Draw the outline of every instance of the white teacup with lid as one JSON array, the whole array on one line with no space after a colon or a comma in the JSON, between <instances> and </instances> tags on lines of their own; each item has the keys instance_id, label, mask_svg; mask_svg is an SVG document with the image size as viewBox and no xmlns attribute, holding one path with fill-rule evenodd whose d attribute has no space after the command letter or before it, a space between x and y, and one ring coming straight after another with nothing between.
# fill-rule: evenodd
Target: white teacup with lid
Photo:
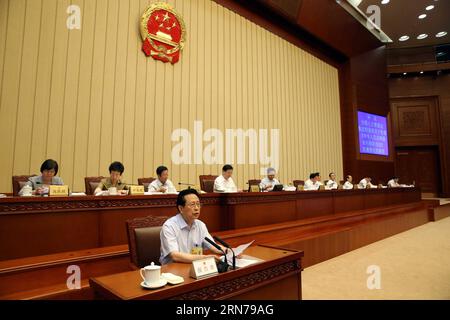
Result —
<instances>
[{"instance_id":1,"label":"white teacup with lid","mask_svg":"<svg viewBox=\"0 0 450 320\"><path fill-rule=\"evenodd\" d=\"M32 187L28 185L25 185L22 189L22 196L31 196L32 194Z\"/></svg>"},{"instance_id":2,"label":"white teacup with lid","mask_svg":"<svg viewBox=\"0 0 450 320\"><path fill-rule=\"evenodd\" d=\"M141 276L147 285L151 286L155 286L161 283L161 267L157 265L155 265L153 261L150 265L140 269L140 272Z\"/></svg>"}]
</instances>

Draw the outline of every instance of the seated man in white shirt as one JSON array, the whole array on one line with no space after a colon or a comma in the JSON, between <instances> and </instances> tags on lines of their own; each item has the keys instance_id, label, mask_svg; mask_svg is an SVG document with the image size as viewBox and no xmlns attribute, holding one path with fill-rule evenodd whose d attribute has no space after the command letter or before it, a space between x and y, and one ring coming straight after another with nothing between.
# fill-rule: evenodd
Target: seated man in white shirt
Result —
<instances>
[{"instance_id":1,"label":"seated man in white shirt","mask_svg":"<svg viewBox=\"0 0 450 320\"><path fill-rule=\"evenodd\" d=\"M161 230L160 236L161 242L161 252L160 261L162 265L173 262L191 263L192 261L202 259L208 256L213 256L217 258L214 254L222 255L222 253L205 241L205 236L211 240L214 241L209 233L205 224L197 218L200 216L201 206L198 193L195 189L186 189L179 193L177 199L177 204L178 214L165 222ZM203 255L203 249L207 249L211 251L213 255ZM219 245L223 250L223 247Z\"/></svg>"},{"instance_id":2,"label":"seated man in white shirt","mask_svg":"<svg viewBox=\"0 0 450 320\"><path fill-rule=\"evenodd\" d=\"M156 171L157 175L157 179L156 179L149 184L148 189L149 192L175 193L177 193L177 191L175 187L172 182L168 179L169 175L168 172L168 168L164 166L159 166Z\"/></svg>"},{"instance_id":3,"label":"seated man in white shirt","mask_svg":"<svg viewBox=\"0 0 450 320\"><path fill-rule=\"evenodd\" d=\"M305 191L317 190L320 188L320 184L318 182L320 175L319 173L311 173L309 179L305 181L304 188Z\"/></svg>"},{"instance_id":4,"label":"seated man in white shirt","mask_svg":"<svg viewBox=\"0 0 450 320\"><path fill-rule=\"evenodd\" d=\"M214 185L214 192L227 193L234 192L238 192L238 190L231 176L232 176L233 172L233 168L231 165L227 164L223 166L222 171L222 175L218 176L215 180Z\"/></svg>"},{"instance_id":5,"label":"seated man in white shirt","mask_svg":"<svg viewBox=\"0 0 450 320\"><path fill-rule=\"evenodd\" d=\"M354 187L354 185L352 183L352 177L351 175L347 175L346 178L346 180L343 186L343 189L348 190L353 189Z\"/></svg>"},{"instance_id":6,"label":"seated man in white shirt","mask_svg":"<svg viewBox=\"0 0 450 320\"><path fill-rule=\"evenodd\" d=\"M371 178L369 177L365 177L360 181L358 185L358 189L375 188L377 188L377 186L373 185L371 182Z\"/></svg>"},{"instance_id":7,"label":"seated man in white shirt","mask_svg":"<svg viewBox=\"0 0 450 320\"><path fill-rule=\"evenodd\" d=\"M267 171L267 177L261 180L260 187L261 190L264 191L272 191L275 185L281 184L280 183L275 177L276 172L274 168L268 168Z\"/></svg>"},{"instance_id":8,"label":"seated man in white shirt","mask_svg":"<svg viewBox=\"0 0 450 320\"><path fill-rule=\"evenodd\" d=\"M338 183L336 181L336 176L333 172L329 174L329 179L326 184L326 188L330 190L337 189L338 189Z\"/></svg>"},{"instance_id":9,"label":"seated man in white shirt","mask_svg":"<svg viewBox=\"0 0 450 320\"><path fill-rule=\"evenodd\" d=\"M394 176L391 180L388 181L387 186L390 188L394 188L401 187L401 185L399 183L399 178Z\"/></svg>"}]
</instances>

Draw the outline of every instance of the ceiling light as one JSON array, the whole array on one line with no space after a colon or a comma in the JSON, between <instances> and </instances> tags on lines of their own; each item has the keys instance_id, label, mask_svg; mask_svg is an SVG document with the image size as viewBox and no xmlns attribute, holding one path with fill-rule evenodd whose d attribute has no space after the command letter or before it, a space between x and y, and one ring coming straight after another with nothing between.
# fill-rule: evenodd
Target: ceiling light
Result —
<instances>
[{"instance_id":1,"label":"ceiling light","mask_svg":"<svg viewBox=\"0 0 450 320\"><path fill-rule=\"evenodd\" d=\"M425 8L427 11L434 9L434 5L430 5Z\"/></svg>"},{"instance_id":2,"label":"ceiling light","mask_svg":"<svg viewBox=\"0 0 450 320\"><path fill-rule=\"evenodd\" d=\"M406 41L410 39L410 37L406 35L402 36L399 38L399 41Z\"/></svg>"},{"instance_id":3,"label":"ceiling light","mask_svg":"<svg viewBox=\"0 0 450 320\"><path fill-rule=\"evenodd\" d=\"M427 15L426 14L422 14L418 16L419 19L423 19L427 17Z\"/></svg>"},{"instance_id":4,"label":"ceiling light","mask_svg":"<svg viewBox=\"0 0 450 320\"><path fill-rule=\"evenodd\" d=\"M447 35L447 32L445 31L444 31L437 33L436 36L437 37L440 38L438 37L443 37Z\"/></svg>"},{"instance_id":5,"label":"ceiling light","mask_svg":"<svg viewBox=\"0 0 450 320\"><path fill-rule=\"evenodd\" d=\"M407 75L406 71L405 73L404 71L403 75Z\"/></svg>"},{"instance_id":6,"label":"ceiling light","mask_svg":"<svg viewBox=\"0 0 450 320\"><path fill-rule=\"evenodd\" d=\"M424 71L421 71L420 74L424 74Z\"/></svg>"},{"instance_id":7,"label":"ceiling light","mask_svg":"<svg viewBox=\"0 0 450 320\"><path fill-rule=\"evenodd\" d=\"M426 34L421 34L416 38L419 40L421 40L426 38L429 36Z\"/></svg>"},{"instance_id":8,"label":"ceiling light","mask_svg":"<svg viewBox=\"0 0 450 320\"><path fill-rule=\"evenodd\" d=\"M381 3L383 4L387 4L391 1L389 0L382 0Z\"/></svg>"}]
</instances>

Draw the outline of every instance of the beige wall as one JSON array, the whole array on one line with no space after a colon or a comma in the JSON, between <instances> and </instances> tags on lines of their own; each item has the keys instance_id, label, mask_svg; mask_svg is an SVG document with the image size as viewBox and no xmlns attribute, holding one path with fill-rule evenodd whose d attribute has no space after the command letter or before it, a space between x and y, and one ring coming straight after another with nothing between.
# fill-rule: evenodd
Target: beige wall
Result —
<instances>
[{"instance_id":1,"label":"beige wall","mask_svg":"<svg viewBox=\"0 0 450 320\"><path fill-rule=\"evenodd\" d=\"M160 164L166 164L171 170L171 180L198 183L198 174L218 174L222 165L174 165L171 161L171 151L175 143L171 141L171 132L177 128L187 128L192 134L195 119L202 121L204 129L217 128L223 132L228 128L280 129L280 163L279 176L283 183L305 178L310 171L322 171L324 178L331 169L342 178L342 160L338 81L338 73L336 69L275 35L209 0L168 0L183 16L188 32L186 45L179 63L174 65L157 62L142 53L138 26L141 15L150 1L119 0L0 0L0 136L1 142L0 165L0 191L11 192L11 174L38 173L41 162L48 157L59 161L61 177L75 190L84 190L83 176L108 175L107 168L112 160L124 161L126 181L135 183L138 177L155 175L153 170ZM235 165L235 179L243 189L246 179L259 177L260 165ZM66 27L67 8L71 4L80 5L82 12L82 29L69 31Z\"/></svg>"}]
</instances>

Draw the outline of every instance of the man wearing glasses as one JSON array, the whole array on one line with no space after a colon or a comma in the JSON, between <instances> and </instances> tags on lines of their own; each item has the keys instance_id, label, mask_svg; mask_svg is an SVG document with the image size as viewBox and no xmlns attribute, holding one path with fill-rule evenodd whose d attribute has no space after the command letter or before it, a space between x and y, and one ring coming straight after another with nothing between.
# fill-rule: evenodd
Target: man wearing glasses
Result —
<instances>
[{"instance_id":1,"label":"man wearing glasses","mask_svg":"<svg viewBox=\"0 0 450 320\"><path fill-rule=\"evenodd\" d=\"M207 237L214 241L209 233L205 224L197 218L200 216L201 206L198 193L195 189L186 189L179 193L177 199L177 204L178 214L168 219L164 224L161 230L160 236L161 242L161 252L160 261L162 265L173 262L191 263L192 261L202 259L208 256L203 254L203 249L209 249L212 253L221 255L222 253L204 240ZM215 255L208 255L216 257Z\"/></svg>"}]
</instances>

